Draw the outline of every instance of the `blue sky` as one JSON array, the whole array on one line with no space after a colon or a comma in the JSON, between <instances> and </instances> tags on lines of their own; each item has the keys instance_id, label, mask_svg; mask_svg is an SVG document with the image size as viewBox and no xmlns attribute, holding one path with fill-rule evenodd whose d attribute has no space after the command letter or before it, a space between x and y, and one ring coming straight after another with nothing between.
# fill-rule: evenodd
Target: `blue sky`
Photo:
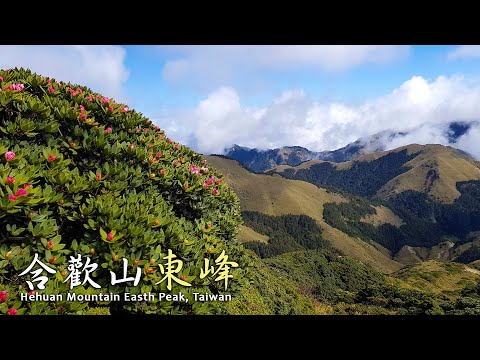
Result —
<instances>
[{"instance_id":1,"label":"blue sky","mask_svg":"<svg viewBox=\"0 0 480 360\"><path fill-rule=\"evenodd\" d=\"M446 132L450 121L479 121L480 115L480 46L259 46L116 46L0 46L0 68L23 66L42 74L85 85L127 104L147 116L166 130L170 136L204 153L217 153L235 143L249 147L267 148L298 144L315 150L332 150L360 138L382 131L407 131L412 135L386 146L401 146L408 142L448 144ZM480 134L478 126L474 126L456 146L480 157L474 138Z\"/></svg>"},{"instance_id":2,"label":"blue sky","mask_svg":"<svg viewBox=\"0 0 480 360\"><path fill-rule=\"evenodd\" d=\"M131 73L124 87L134 103L150 111L153 117L158 105L183 107L194 106L206 96L208 92L219 86L230 86L241 91L242 103L246 106L259 106L266 105L279 94L290 89L303 89L313 97L317 99L327 98L333 100L350 102L355 101L361 102L388 93L413 76L420 75L429 80L434 79L440 75L448 76L459 73L469 76L479 74L478 68L480 61L476 59L463 59L459 61L450 61L447 54L455 50L456 46L410 46L408 55L382 64L362 64L343 71L330 71L312 66L295 68L291 70L262 69L261 80L253 76L245 78L242 74L242 67L237 65L238 76L227 77L209 86L203 86L187 81L168 81L162 74L166 63L181 58L178 52L163 50L161 46L125 46L127 53L125 64ZM249 76L253 72L248 70Z\"/></svg>"}]
</instances>

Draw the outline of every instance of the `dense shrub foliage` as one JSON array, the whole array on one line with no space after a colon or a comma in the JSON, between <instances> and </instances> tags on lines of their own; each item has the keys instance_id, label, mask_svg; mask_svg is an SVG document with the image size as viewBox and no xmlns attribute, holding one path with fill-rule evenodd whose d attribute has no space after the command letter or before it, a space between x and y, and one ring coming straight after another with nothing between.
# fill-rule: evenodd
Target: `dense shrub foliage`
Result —
<instances>
[{"instance_id":1,"label":"dense shrub foliage","mask_svg":"<svg viewBox=\"0 0 480 360\"><path fill-rule=\"evenodd\" d=\"M395 282L368 266L356 260L341 256L330 250L309 250L286 253L278 256L263 260L269 267L273 273L278 273L277 277L290 281L298 286L300 292L308 295L329 308L328 313L339 314L441 314L445 313L442 306L457 310L457 302L442 295L438 295L418 290L406 288Z\"/></svg>"},{"instance_id":2,"label":"dense shrub foliage","mask_svg":"<svg viewBox=\"0 0 480 360\"><path fill-rule=\"evenodd\" d=\"M350 193L363 196L374 196L381 187L397 176L411 169L404 165L419 154L407 154L407 150L403 150L398 152L392 152L373 161L365 162L354 162L350 169L342 170L338 170L331 164L326 162L313 165L306 169L286 169L278 174L286 178L306 181L322 187L327 186L332 186Z\"/></svg>"},{"instance_id":3,"label":"dense shrub foliage","mask_svg":"<svg viewBox=\"0 0 480 360\"><path fill-rule=\"evenodd\" d=\"M321 237L322 229L316 224L315 220L305 215L293 215L271 216L257 212L249 211L244 211L242 214L245 224L259 233L269 237L268 243L252 242L245 243L244 246L252 250L258 255L263 258L275 256L283 253L307 249L311 249L330 248L330 243Z\"/></svg>"},{"instance_id":4,"label":"dense shrub foliage","mask_svg":"<svg viewBox=\"0 0 480 360\"><path fill-rule=\"evenodd\" d=\"M198 154L167 137L164 132L141 114L85 87L56 81L22 69L0 70L0 313L73 313L84 310L89 304L76 302L21 302L18 294L30 291L25 281L33 279L30 273L19 277L38 253L40 261L56 271L56 275L50 275L45 290L36 290L47 295L70 292L68 263L70 256L81 255L84 264L88 258L99 266L90 276L103 289L95 289L87 283L74 288L75 293L138 293L167 291L167 281L160 282L164 276L161 265L165 265L169 248L183 263L183 267L175 276L192 285L188 287L172 282L172 293L183 292L190 302L145 302L112 303L115 311L150 313L202 313L219 311L212 302L201 303L192 301L192 292L222 293L225 283L209 276L199 279L200 269L204 268L204 259L209 259L211 266L223 251L240 266L231 268L227 292L234 294L242 284L245 271L242 247L233 244L240 220L239 199L221 179L221 175ZM128 261L128 276L134 277L141 268L141 278L137 287L130 281L111 286L110 270L122 278L124 257Z\"/></svg>"},{"instance_id":5,"label":"dense shrub foliage","mask_svg":"<svg viewBox=\"0 0 480 360\"><path fill-rule=\"evenodd\" d=\"M430 221L426 218L421 218L408 209L396 207L391 203L385 203L378 199L372 200L346 194L342 194L350 201L341 204L329 203L325 204L324 209L324 219L330 225L339 229L353 237L357 237L365 241L372 240L385 247L395 253L405 245L416 246L433 246L443 241L443 237L445 234L437 224ZM361 221L365 216L375 214L377 210L372 206L381 204L388 205L404 221L404 225L402 225L398 228L390 224L383 224L377 227L365 222ZM412 206L418 206L417 202Z\"/></svg>"},{"instance_id":6,"label":"dense shrub foliage","mask_svg":"<svg viewBox=\"0 0 480 360\"><path fill-rule=\"evenodd\" d=\"M451 204L438 203L429 199L425 194L414 191L406 191L397 195L390 200L392 206L400 212L406 213L410 212L418 218L429 221L434 221L443 232L462 238L463 238L471 232L480 230L480 181L466 181L457 183L457 189L462 195Z\"/></svg>"}]
</instances>

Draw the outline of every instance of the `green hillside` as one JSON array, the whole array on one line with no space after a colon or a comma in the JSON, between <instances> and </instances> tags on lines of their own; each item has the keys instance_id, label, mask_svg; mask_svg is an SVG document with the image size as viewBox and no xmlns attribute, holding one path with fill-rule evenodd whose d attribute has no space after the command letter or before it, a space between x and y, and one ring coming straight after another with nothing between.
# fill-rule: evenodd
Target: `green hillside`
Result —
<instances>
[{"instance_id":1,"label":"green hillside","mask_svg":"<svg viewBox=\"0 0 480 360\"><path fill-rule=\"evenodd\" d=\"M340 204L349 200L345 197L336 193L303 181L289 180L277 175L254 174L234 160L216 156L207 156L208 162L222 173L225 181L236 193L240 199L241 212L249 211L271 216L294 215L305 215L313 219L320 228L322 239L327 240L333 247L343 254L350 256L370 265L381 272L390 273L400 269L402 265L392 259L389 251L374 242L370 243L349 235L339 229L328 224L324 218L324 205L330 203ZM240 242L253 242L252 232L240 231ZM381 223L398 222L393 216L388 216L384 219L378 219ZM267 234L262 234L264 240ZM253 229L258 233L258 229ZM243 237L248 234L248 238Z\"/></svg>"},{"instance_id":2,"label":"green hillside","mask_svg":"<svg viewBox=\"0 0 480 360\"><path fill-rule=\"evenodd\" d=\"M295 167L287 166L281 166L268 173L277 173L287 178L303 180L321 186L331 186L353 194L370 197L375 196L385 199L408 190L424 193L433 200L444 203L451 203L460 196L457 183L480 179L480 167L477 162L467 157L464 153L453 148L440 145L417 145L413 144L388 151L374 153L361 156L354 160L342 163L334 163L315 160L306 162Z\"/></svg>"}]
</instances>

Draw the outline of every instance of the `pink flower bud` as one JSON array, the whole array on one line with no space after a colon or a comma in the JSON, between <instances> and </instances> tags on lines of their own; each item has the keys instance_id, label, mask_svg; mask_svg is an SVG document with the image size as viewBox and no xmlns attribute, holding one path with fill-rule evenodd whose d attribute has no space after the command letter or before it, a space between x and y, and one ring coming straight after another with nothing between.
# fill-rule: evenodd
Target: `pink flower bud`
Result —
<instances>
[{"instance_id":1,"label":"pink flower bud","mask_svg":"<svg viewBox=\"0 0 480 360\"><path fill-rule=\"evenodd\" d=\"M11 151L9 151L5 153L5 157L7 161L11 161L15 159L15 153Z\"/></svg>"},{"instance_id":2,"label":"pink flower bud","mask_svg":"<svg viewBox=\"0 0 480 360\"><path fill-rule=\"evenodd\" d=\"M17 313L17 309L13 308L9 308L11 309L8 309L6 314L9 315L16 315Z\"/></svg>"},{"instance_id":3,"label":"pink flower bud","mask_svg":"<svg viewBox=\"0 0 480 360\"><path fill-rule=\"evenodd\" d=\"M27 191L25 189L21 188L19 189L18 189L15 195L18 197L25 196L27 195Z\"/></svg>"}]
</instances>

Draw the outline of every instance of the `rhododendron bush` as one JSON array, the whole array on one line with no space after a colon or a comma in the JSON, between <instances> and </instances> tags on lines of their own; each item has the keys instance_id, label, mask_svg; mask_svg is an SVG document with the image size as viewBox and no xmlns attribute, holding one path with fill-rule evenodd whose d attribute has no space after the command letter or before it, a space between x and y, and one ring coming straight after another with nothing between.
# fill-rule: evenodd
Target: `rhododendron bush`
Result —
<instances>
[{"instance_id":1,"label":"rhododendron bush","mask_svg":"<svg viewBox=\"0 0 480 360\"><path fill-rule=\"evenodd\" d=\"M43 77L23 69L0 70L0 314L31 314L80 313L88 307L110 306L112 311L151 313L217 313L223 311L222 305L214 302L194 302L191 293L235 294L245 282L246 265L242 247L234 243L240 219L239 199L201 155L167 137L161 129L139 113L87 88ZM32 280L33 274L19 275L34 261L35 253L40 261L56 271L54 275L47 274L49 279L44 290L35 289L38 293L57 294L73 291L77 294L167 292L176 293L183 292L190 302L161 301L84 303L63 301L22 302L19 294L31 292L26 281ZM70 289L68 278L68 259L79 254L99 266L90 276L102 289L96 289L88 283ZM240 266L231 269L228 289L213 277L199 278L206 258L212 264L223 251ZM163 276L160 270L169 249L183 262L183 268L176 276L192 285L188 288L174 282L171 291L166 290L166 281L159 283ZM123 257L128 261L128 275L132 277L141 269L141 279L136 287L132 281L112 285L110 271L119 275L123 273Z\"/></svg>"}]
</instances>

